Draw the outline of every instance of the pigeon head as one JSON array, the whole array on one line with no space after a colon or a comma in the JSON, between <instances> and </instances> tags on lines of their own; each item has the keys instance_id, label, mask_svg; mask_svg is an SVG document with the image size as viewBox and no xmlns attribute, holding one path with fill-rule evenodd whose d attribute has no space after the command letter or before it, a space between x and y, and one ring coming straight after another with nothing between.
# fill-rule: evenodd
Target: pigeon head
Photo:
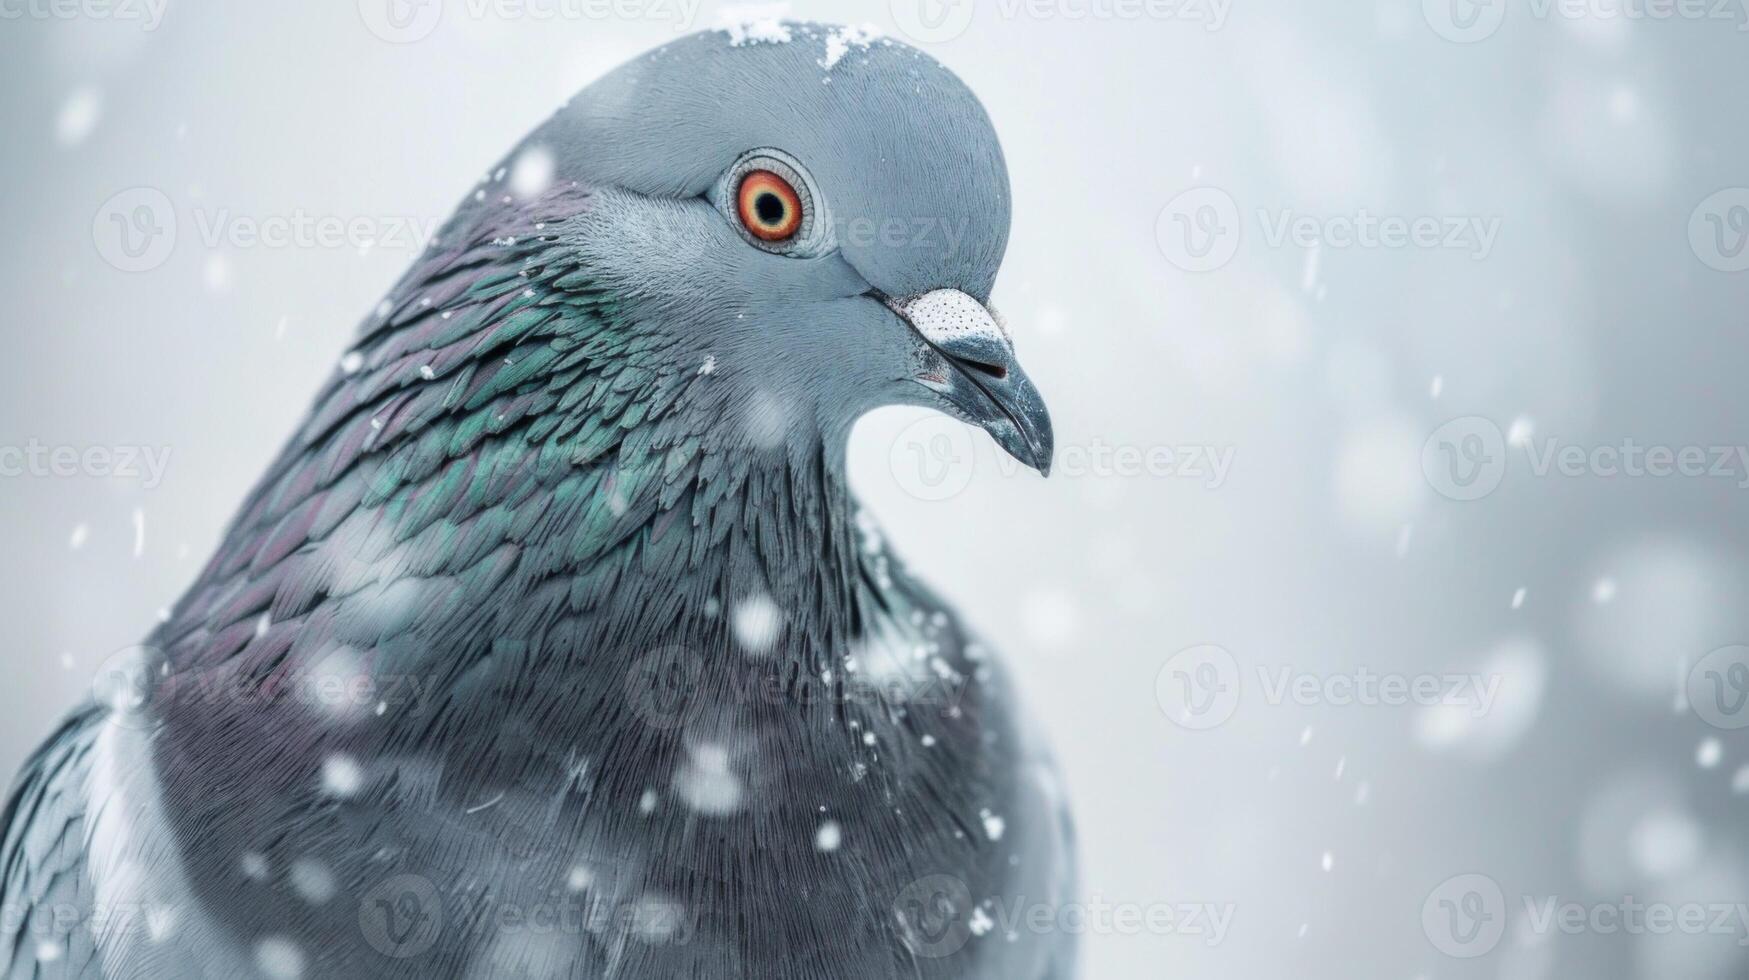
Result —
<instances>
[{"instance_id":1,"label":"pigeon head","mask_svg":"<svg viewBox=\"0 0 1749 980\"><path fill-rule=\"evenodd\" d=\"M587 189L587 204L549 223L542 234L575 250L641 329L662 336L665 355L711 375L750 448L810 440L841 447L857 417L876 407L903 403L936 408L983 428L1012 456L1044 472L1052 456L1051 424L1039 394L1016 360L1010 335L988 303L1010 228L1010 193L1004 160L990 121L968 88L940 64L908 46L811 25L768 24L758 40L725 31L696 34L638 58L586 88L512 152L499 173L535 174L509 194L484 193L477 207L516 206L522 197Z\"/></svg>"}]
</instances>

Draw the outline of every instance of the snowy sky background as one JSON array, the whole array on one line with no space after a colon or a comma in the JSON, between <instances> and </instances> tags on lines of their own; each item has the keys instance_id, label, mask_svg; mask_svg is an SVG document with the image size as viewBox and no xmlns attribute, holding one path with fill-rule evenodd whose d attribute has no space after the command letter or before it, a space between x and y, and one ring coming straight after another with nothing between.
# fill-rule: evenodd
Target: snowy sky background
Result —
<instances>
[{"instance_id":1,"label":"snowy sky background","mask_svg":"<svg viewBox=\"0 0 1749 980\"><path fill-rule=\"evenodd\" d=\"M1006 464L985 437L899 410L870 417L852 445L854 482L895 546L1005 652L1059 751L1079 816L1089 910L1217 908L1228 928L1087 928L1086 975L1099 978L1725 978L1749 974L1749 763L1748 714L1694 703L1748 675L1749 581L1749 410L1749 189L1749 14L1734 2L1651 19L1608 0L1574 4L1204 2L793 3L795 15L861 22L922 42L980 92L1005 143L1015 191L1013 240L996 295L1057 423L1058 473L1048 482ZM577 0L547 18L462 0L390 43L374 0L295 5L171 0L159 19L142 1L132 12L0 22L0 158L8 186L0 275L9 300L0 347L0 445L167 448L163 477L0 477L0 616L13 625L0 701L0 768L10 773L78 696L105 655L138 640L213 549L222 525L300 416L357 322L417 252L410 228L437 222L502 152L584 82L686 27L712 27L718 6L629 1L618 18ZM298 215L365 220L389 241L273 248L211 237L215 224ZM1350 703L1346 680L1478 678L1495 696L1449 705ZM159 198L115 195L154 188L179 217L172 252L119 253L113 218ZM1722 475L1609 475L1597 462L1626 443L1725 458ZM1594 924L1627 901L1731 914L1726 928L1661 935ZM1434 223L1438 242L1343 245L1342 218ZM1590 922L1569 934L1543 920L1552 904L1578 906ZM1187 717L1183 693L1239 696ZM1537 465L1564 446L1586 457L1575 471ZM1313 696L1274 695L1280 678L1315 684ZM1196 459L1197 473L1164 473L1164 459ZM1466 908L1484 931L1451 927Z\"/></svg>"}]
</instances>

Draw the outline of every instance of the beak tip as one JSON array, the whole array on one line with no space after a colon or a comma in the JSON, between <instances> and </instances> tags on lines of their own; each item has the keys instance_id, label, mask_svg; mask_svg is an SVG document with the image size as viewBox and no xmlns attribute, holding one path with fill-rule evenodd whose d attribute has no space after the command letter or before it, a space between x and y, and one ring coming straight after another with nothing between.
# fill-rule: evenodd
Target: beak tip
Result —
<instances>
[{"instance_id":1,"label":"beak tip","mask_svg":"<svg viewBox=\"0 0 1749 980\"><path fill-rule=\"evenodd\" d=\"M1049 478L1053 465L1052 441L1048 438L1032 447L1033 465L1042 478Z\"/></svg>"}]
</instances>

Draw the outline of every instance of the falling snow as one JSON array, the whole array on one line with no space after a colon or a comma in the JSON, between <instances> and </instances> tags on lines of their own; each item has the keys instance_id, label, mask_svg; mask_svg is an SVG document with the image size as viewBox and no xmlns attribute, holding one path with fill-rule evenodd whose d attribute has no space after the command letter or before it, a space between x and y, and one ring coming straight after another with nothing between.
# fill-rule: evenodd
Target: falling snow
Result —
<instances>
[{"instance_id":1,"label":"falling snow","mask_svg":"<svg viewBox=\"0 0 1749 980\"><path fill-rule=\"evenodd\" d=\"M72 147L82 144L95 128L101 116L102 104L102 94L96 87L86 86L75 90L62 106L56 122L56 137L61 146Z\"/></svg>"},{"instance_id":2,"label":"falling snow","mask_svg":"<svg viewBox=\"0 0 1749 980\"><path fill-rule=\"evenodd\" d=\"M1509 445L1516 447L1523 447L1529 445L1535 433L1535 426L1533 421L1526 416L1519 416L1511 422L1506 438Z\"/></svg>"},{"instance_id":3,"label":"falling snow","mask_svg":"<svg viewBox=\"0 0 1749 980\"><path fill-rule=\"evenodd\" d=\"M324 760L321 772L321 788L327 795L348 799L358 793L363 784L363 773L356 761L345 755L333 755Z\"/></svg>"},{"instance_id":4,"label":"falling snow","mask_svg":"<svg viewBox=\"0 0 1749 980\"><path fill-rule=\"evenodd\" d=\"M986 837L992 842L1000 841L1006 830L1005 820L988 809L983 809L980 813L980 817Z\"/></svg>"},{"instance_id":5,"label":"falling snow","mask_svg":"<svg viewBox=\"0 0 1749 980\"><path fill-rule=\"evenodd\" d=\"M829 820L821 824L816 832L815 843L816 849L823 853L830 853L838 850L842 842L842 828L837 822Z\"/></svg>"},{"instance_id":6,"label":"falling snow","mask_svg":"<svg viewBox=\"0 0 1749 980\"><path fill-rule=\"evenodd\" d=\"M770 652L778 637L783 623L783 612L767 594L760 593L748 597L738 602L733 610L731 624L736 639L746 653L754 655L764 655Z\"/></svg>"},{"instance_id":7,"label":"falling snow","mask_svg":"<svg viewBox=\"0 0 1749 980\"><path fill-rule=\"evenodd\" d=\"M1639 872L1652 877L1666 877L1690 868L1701 854L1703 832L1692 816L1683 811L1654 804L1654 809L1644 815L1632 826L1628 843L1630 856Z\"/></svg>"},{"instance_id":8,"label":"falling snow","mask_svg":"<svg viewBox=\"0 0 1749 980\"><path fill-rule=\"evenodd\" d=\"M581 865L572 868L567 877L567 888L573 892L581 892L587 890L593 882L594 877L590 869Z\"/></svg>"},{"instance_id":9,"label":"falling snow","mask_svg":"<svg viewBox=\"0 0 1749 980\"><path fill-rule=\"evenodd\" d=\"M149 903L144 910L148 937L154 942L161 942L175 934L179 920L176 908Z\"/></svg>"},{"instance_id":10,"label":"falling snow","mask_svg":"<svg viewBox=\"0 0 1749 980\"><path fill-rule=\"evenodd\" d=\"M325 864L310 858L300 858L293 862L288 872L288 879L294 892L306 902L312 905L320 905L333 898L338 888L334 875Z\"/></svg>"},{"instance_id":11,"label":"falling snow","mask_svg":"<svg viewBox=\"0 0 1749 980\"><path fill-rule=\"evenodd\" d=\"M536 144L526 148L517 157L511 172L510 183L512 193L525 201L541 196L549 188L555 176L556 162L552 151L543 145Z\"/></svg>"},{"instance_id":12,"label":"falling snow","mask_svg":"<svg viewBox=\"0 0 1749 980\"><path fill-rule=\"evenodd\" d=\"M1711 769L1717 767L1722 759L1723 751L1722 744L1719 739L1709 737L1700 743L1696 751L1696 764L1703 769Z\"/></svg>"},{"instance_id":13,"label":"falling snow","mask_svg":"<svg viewBox=\"0 0 1749 980\"><path fill-rule=\"evenodd\" d=\"M704 816L719 817L735 813L742 808L746 793L743 782L732 769L729 752L721 745L705 744L691 748L686 761L673 778L674 793L689 809Z\"/></svg>"},{"instance_id":14,"label":"falling snow","mask_svg":"<svg viewBox=\"0 0 1749 980\"><path fill-rule=\"evenodd\" d=\"M206 286L210 291L217 292L223 291L229 287L231 279L231 268L229 260L223 255L215 254L208 257L204 267L203 278Z\"/></svg>"},{"instance_id":15,"label":"falling snow","mask_svg":"<svg viewBox=\"0 0 1749 980\"><path fill-rule=\"evenodd\" d=\"M305 956L301 948L291 940L281 937L271 937L260 940L256 947L255 954L256 965L269 980L298 980L303 976L305 968Z\"/></svg>"}]
</instances>

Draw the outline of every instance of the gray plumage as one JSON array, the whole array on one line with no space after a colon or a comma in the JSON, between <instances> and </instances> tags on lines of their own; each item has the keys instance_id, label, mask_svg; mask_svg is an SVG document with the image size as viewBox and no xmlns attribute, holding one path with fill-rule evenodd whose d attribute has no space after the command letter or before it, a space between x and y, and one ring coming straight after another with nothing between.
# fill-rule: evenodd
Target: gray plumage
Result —
<instances>
[{"instance_id":1,"label":"gray plumage","mask_svg":"<svg viewBox=\"0 0 1749 980\"><path fill-rule=\"evenodd\" d=\"M1009 197L1005 166L985 113L961 81L910 47L882 41L825 59L827 28L790 24L790 44L733 44L721 33L695 35L635 60L584 91L493 170L377 310L170 620L114 666L121 696L80 709L27 765L5 812L0 967L13 977L496 977L1059 980L1073 976L1074 940L1054 924L1075 883L1068 811L996 661L889 552L844 485L844 444L857 417L886 403L929 405L978 424L1023 461L1049 466L1050 422L986 303L1007 241ZM788 242L762 241L737 222L736 179L751 167L795 177L811 220ZM529 159L552 161L554 179L533 185L504 176Z\"/></svg>"}]
</instances>

